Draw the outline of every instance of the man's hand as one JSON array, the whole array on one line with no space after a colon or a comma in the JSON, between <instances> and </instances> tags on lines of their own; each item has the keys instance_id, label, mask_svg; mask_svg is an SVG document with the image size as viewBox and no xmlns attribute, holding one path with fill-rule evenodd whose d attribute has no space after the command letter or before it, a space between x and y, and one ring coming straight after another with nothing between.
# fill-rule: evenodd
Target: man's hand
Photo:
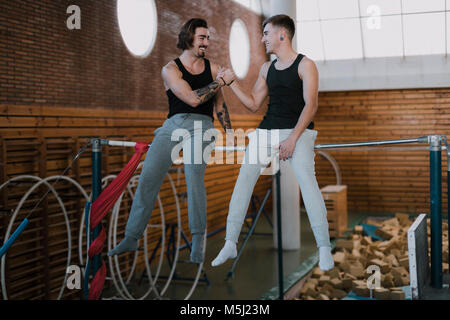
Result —
<instances>
[{"instance_id":1,"label":"man's hand","mask_svg":"<svg viewBox=\"0 0 450 320\"><path fill-rule=\"evenodd\" d=\"M236 79L236 75L235 74L231 69L225 68L223 68L223 67L219 69L216 79L218 81L220 81L220 83L225 82L223 85L229 85ZM223 82L222 80L223 78Z\"/></svg>"},{"instance_id":2,"label":"man's hand","mask_svg":"<svg viewBox=\"0 0 450 320\"><path fill-rule=\"evenodd\" d=\"M282 160L287 160L292 157L292 155L295 149L296 144L296 140L294 138L288 137L287 139L283 141L277 146L275 146L279 148L279 159Z\"/></svg>"}]
</instances>

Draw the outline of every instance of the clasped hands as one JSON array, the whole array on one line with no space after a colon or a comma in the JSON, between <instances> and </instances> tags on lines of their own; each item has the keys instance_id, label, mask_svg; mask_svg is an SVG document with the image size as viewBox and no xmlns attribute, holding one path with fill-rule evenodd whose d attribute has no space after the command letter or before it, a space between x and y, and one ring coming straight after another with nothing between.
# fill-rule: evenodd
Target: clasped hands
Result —
<instances>
[{"instance_id":1,"label":"clasped hands","mask_svg":"<svg viewBox=\"0 0 450 320\"><path fill-rule=\"evenodd\" d=\"M234 72L230 69L223 67L221 67L218 72L216 79L222 86L227 86L231 85L236 78L236 76Z\"/></svg>"}]
</instances>

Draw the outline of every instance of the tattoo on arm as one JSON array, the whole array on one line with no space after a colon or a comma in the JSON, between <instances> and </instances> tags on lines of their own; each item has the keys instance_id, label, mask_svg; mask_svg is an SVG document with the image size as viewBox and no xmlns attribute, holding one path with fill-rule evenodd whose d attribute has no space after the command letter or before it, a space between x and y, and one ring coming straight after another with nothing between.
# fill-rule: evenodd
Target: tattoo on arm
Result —
<instances>
[{"instance_id":1,"label":"tattoo on arm","mask_svg":"<svg viewBox=\"0 0 450 320\"><path fill-rule=\"evenodd\" d=\"M228 129L232 129L231 122L226 104L224 103L223 102L222 108L219 112L219 109L216 113L218 119L222 125L225 131Z\"/></svg>"},{"instance_id":2,"label":"tattoo on arm","mask_svg":"<svg viewBox=\"0 0 450 320\"><path fill-rule=\"evenodd\" d=\"M213 82L206 86L202 88L196 90L197 97L200 101L200 105L201 104L211 99L216 93L220 87L219 83L217 81L213 81Z\"/></svg>"}]
</instances>

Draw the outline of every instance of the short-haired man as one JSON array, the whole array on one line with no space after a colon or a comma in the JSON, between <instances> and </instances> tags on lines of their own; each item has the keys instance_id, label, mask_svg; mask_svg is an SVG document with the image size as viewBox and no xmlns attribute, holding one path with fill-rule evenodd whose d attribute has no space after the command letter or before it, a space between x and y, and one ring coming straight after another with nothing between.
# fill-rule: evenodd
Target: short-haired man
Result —
<instances>
[{"instance_id":1,"label":"short-haired man","mask_svg":"<svg viewBox=\"0 0 450 320\"><path fill-rule=\"evenodd\" d=\"M326 207L315 176L314 147L317 132L314 128L313 118L318 108L318 72L314 62L305 56L294 51L291 42L295 32L295 26L293 21L288 15L279 15L268 18L263 24L263 34L262 41L265 45L267 54L275 54L278 58L272 62L267 62L262 65L258 78L250 95L242 90L236 81L230 86L235 94L248 110L254 112L258 110L267 96L270 97L268 110L257 130L249 135L250 140L231 199L227 221L225 245L216 258L212 262L212 266L223 264L227 259L236 257L236 245L254 187L262 169L270 162L270 156L264 160L258 159L257 163L250 163L248 159L257 158L254 153L262 154L258 149L272 150L272 156L276 155L271 148L278 147L280 160L289 160L301 189L303 199L310 222L320 254L319 266L323 271L333 268L334 264L331 252ZM268 137L279 134L279 146L270 145L273 139ZM252 149L255 144L256 148Z\"/></svg>"},{"instance_id":2,"label":"short-haired man","mask_svg":"<svg viewBox=\"0 0 450 320\"><path fill-rule=\"evenodd\" d=\"M223 69L205 58L210 36L206 20L195 18L186 22L179 33L177 47L184 51L178 58L170 62L162 68L162 76L169 103L169 111L168 118L161 127L155 130L155 136L146 156L126 227L125 238L108 255L115 255L127 251L135 251L138 247L138 241L143 234L150 218L155 201L166 174L173 162L172 155L172 150L180 142L172 140L172 133L178 129L184 129L189 135L183 138L183 152L187 192L189 226L192 236L192 248L190 258L192 262L200 264L203 260L203 243L206 227L206 192L204 184L204 175L207 159L203 156L205 150L211 143L201 140L201 149L195 147L194 136L202 138L205 131L213 129L213 111L214 107L219 120L226 129L231 129L231 124L226 106L220 88L231 83L233 79L233 75L231 71Z\"/></svg>"}]
</instances>

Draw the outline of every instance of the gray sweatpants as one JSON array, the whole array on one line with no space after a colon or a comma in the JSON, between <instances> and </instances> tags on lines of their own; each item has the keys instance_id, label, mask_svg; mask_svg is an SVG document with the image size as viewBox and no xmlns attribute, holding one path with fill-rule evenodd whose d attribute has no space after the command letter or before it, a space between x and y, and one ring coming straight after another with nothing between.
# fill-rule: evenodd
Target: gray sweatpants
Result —
<instances>
[{"instance_id":1,"label":"gray sweatpants","mask_svg":"<svg viewBox=\"0 0 450 320\"><path fill-rule=\"evenodd\" d=\"M211 141L203 141L202 137L206 130L215 130L211 117L198 114L185 113L175 115L165 121L162 127L155 130L155 137L147 153L143 166L126 228L125 235L138 239L143 235L165 176L172 164L172 150L184 139L183 152L187 190L189 227L192 234L204 234L206 227L206 192L204 182L204 175L207 160L214 146ZM172 141L173 132L184 134L178 141Z\"/></svg>"}]
</instances>

